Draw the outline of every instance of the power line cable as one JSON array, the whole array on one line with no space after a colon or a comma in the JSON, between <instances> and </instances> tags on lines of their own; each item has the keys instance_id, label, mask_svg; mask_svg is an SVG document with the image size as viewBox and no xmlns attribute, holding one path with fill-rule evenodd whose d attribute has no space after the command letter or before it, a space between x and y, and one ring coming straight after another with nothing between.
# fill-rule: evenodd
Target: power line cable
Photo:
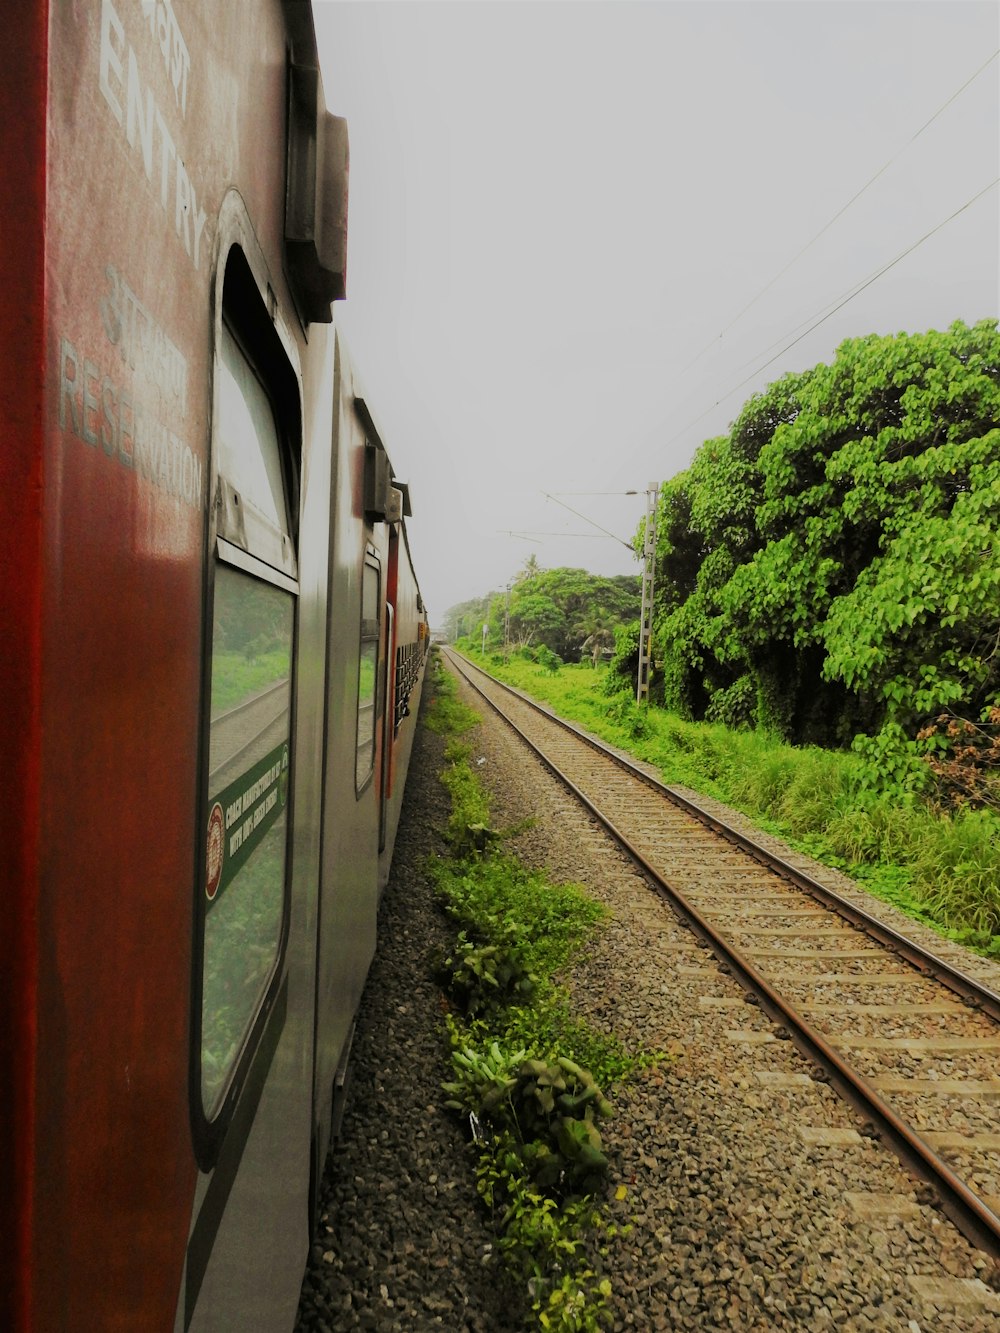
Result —
<instances>
[{"instance_id":1,"label":"power line cable","mask_svg":"<svg viewBox=\"0 0 1000 1333\"><path fill-rule=\"evenodd\" d=\"M931 125L988 67L1000 54L999 49L994 52L882 166L827 222L757 293L717 335L709 341L679 373L683 375L693 367L709 349L722 339L757 302L779 280L888 169Z\"/></svg>"},{"instance_id":2,"label":"power line cable","mask_svg":"<svg viewBox=\"0 0 1000 1333\"><path fill-rule=\"evenodd\" d=\"M541 493L547 498L560 505L607 536L619 542L629 550L633 550L631 544L604 528L586 515L570 506L550 493L542 491Z\"/></svg>"},{"instance_id":3,"label":"power line cable","mask_svg":"<svg viewBox=\"0 0 1000 1333\"><path fill-rule=\"evenodd\" d=\"M580 532L582 533L551 531L523 531L497 530L499 534L529 540L544 537L581 539L590 540L609 538L618 541L622 540L608 532L596 537L594 533Z\"/></svg>"},{"instance_id":4,"label":"power line cable","mask_svg":"<svg viewBox=\"0 0 1000 1333\"><path fill-rule=\"evenodd\" d=\"M817 325L816 314L824 316L818 323L828 318L862 290L933 234L975 202L998 183L999 178L988 185L953 214L887 264L882 266L835 297L816 312L770 343L753 356L736 367L736 374L753 365L769 351L785 343L785 339L802 331L802 338ZM786 347L794 346L797 338ZM762 370L770 361L758 367Z\"/></svg>"},{"instance_id":5,"label":"power line cable","mask_svg":"<svg viewBox=\"0 0 1000 1333\"><path fill-rule=\"evenodd\" d=\"M785 345L774 355L760 365L747 377L728 390L707 409L689 422L667 441L668 446L677 440L729 397L754 379L764 370L841 309L858 295L921 245L983 197L1000 182L1000 177L997 177L954 212L860 283L797 336Z\"/></svg>"}]
</instances>

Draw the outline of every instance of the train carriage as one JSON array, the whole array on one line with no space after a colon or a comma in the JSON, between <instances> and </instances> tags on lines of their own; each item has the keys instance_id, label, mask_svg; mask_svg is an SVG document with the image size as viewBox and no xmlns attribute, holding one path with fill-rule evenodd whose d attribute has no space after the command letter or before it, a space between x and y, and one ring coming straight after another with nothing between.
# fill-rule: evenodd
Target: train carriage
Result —
<instances>
[{"instance_id":1,"label":"train carriage","mask_svg":"<svg viewBox=\"0 0 1000 1333\"><path fill-rule=\"evenodd\" d=\"M330 1138L355 1013L375 944L376 900L388 873L427 643L427 620L406 541L409 490L395 478L381 434L330 315L346 288L347 126L326 111L309 0L74 0L27 0L5 18L11 69L0 93L4 315L0 328L0 392L4 405L0 760L9 779L0 817L5 913L0 941L3 1264L0 1322L10 1329L279 1329L293 1324L317 1184Z\"/></svg>"}]
</instances>

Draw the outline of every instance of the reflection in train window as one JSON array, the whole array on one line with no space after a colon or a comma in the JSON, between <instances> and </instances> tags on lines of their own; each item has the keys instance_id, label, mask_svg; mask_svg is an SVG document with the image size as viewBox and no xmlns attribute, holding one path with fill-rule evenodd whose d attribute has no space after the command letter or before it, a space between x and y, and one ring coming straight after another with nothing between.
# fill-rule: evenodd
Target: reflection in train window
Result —
<instances>
[{"instance_id":1,"label":"reflection in train window","mask_svg":"<svg viewBox=\"0 0 1000 1333\"><path fill-rule=\"evenodd\" d=\"M290 671L295 600L291 594L221 563L216 568L213 623L209 781L209 840L202 997L202 1094L206 1115L216 1108L278 959L283 921L290 727Z\"/></svg>"},{"instance_id":2,"label":"reflection in train window","mask_svg":"<svg viewBox=\"0 0 1000 1333\"><path fill-rule=\"evenodd\" d=\"M238 486L244 503L251 505L258 515L280 533L290 534L280 449L273 413L265 391L225 321L220 344L219 382L218 467L220 474Z\"/></svg>"},{"instance_id":3,"label":"reflection in train window","mask_svg":"<svg viewBox=\"0 0 1000 1333\"><path fill-rule=\"evenodd\" d=\"M356 790L359 795L373 775L374 768L377 689L377 672L379 637L379 619L380 575L378 565L369 557L365 562L363 575L359 665L356 767Z\"/></svg>"}]
</instances>

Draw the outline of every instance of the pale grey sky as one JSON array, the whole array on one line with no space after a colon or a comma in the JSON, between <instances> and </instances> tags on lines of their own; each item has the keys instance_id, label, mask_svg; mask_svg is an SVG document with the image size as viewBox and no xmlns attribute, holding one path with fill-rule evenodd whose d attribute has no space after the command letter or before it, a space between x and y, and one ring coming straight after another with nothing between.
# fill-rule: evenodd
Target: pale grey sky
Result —
<instances>
[{"instance_id":1,"label":"pale grey sky","mask_svg":"<svg viewBox=\"0 0 1000 1333\"><path fill-rule=\"evenodd\" d=\"M316 0L317 26L328 106L348 118L351 145L348 298L336 311L397 471L412 487L411 544L433 623L454 603L502 586L532 552L544 567L575 565L605 574L637 571L631 553L541 494L548 491L627 541L643 513L643 498L579 493L639 490L682 471L703 439L725 431L748 396L785 372L829 360L844 337L939 328L1000 314L1000 186L988 192L791 349L781 352L797 332L1000 177L1000 60L996 59L916 138L915 134L1000 47L1000 6L975 0L643 0L482 0ZM884 174L757 300L753 299L888 161Z\"/></svg>"}]
</instances>

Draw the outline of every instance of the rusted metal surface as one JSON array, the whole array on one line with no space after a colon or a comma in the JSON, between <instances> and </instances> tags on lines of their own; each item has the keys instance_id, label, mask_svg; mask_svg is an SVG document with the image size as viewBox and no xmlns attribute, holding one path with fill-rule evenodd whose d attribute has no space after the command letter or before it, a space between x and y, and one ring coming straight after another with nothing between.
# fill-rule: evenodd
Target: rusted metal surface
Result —
<instances>
[{"instance_id":1,"label":"rusted metal surface","mask_svg":"<svg viewBox=\"0 0 1000 1333\"><path fill-rule=\"evenodd\" d=\"M913 1126L912 1119L872 1086L876 1078L892 1086L892 1074L867 1074L837 1045L862 1048L870 1062L899 1057L907 1074L908 1063L940 1048L952 1060L967 1047L973 1072L992 1067L1000 996L737 831L520 693L486 676L489 686L480 685L478 669L449 653L449 659L616 840L682 920L708 944L724 970L731 972L810 1061L824 1069L831 1083L864 1119L867 1134L881 1138L915 1174L933 1184L942 1208L969 1239L995 1257L1000 1256L1000 1219L992 1203L1000 1189L978 1192L928 1141L972 1152L981 1165L992 1141L990 1134L943 1135ZM614 764L632 788L632 799L618 790L615 778L579 774L588 766L561 753L566 740L538 737L539 726L558 728L558 735L589 748L603 765ZM836 1025L860 1019L869 1024L883 1017L896 1020L895 1032L917 1018L932 1025L924 1037L847 1035ZM856 989L876 985L892 995L904 983L912 997L916 982L920 1003L858 1005ZM991 1081L966 1077L959 1082L984 1108L980 1129L990 1125ZM852 995L831 1004L792 1001L788 986ZM894 1092L929 1097L933 1082L897 1076ZM819 909L794 905L785 883L837 915L828 928ZM962 997L964 1005L928 998L935 983ZM920 974L886 971L887 951ZM934 1023L959 1023L965 1035L935 1035ZM809 974L806 964L825 961L847 971ZM781 967L803 968L802 977L774 979ZM511 714L518 705L539 722L518 722ZM675 818L678 808L698 822L681 827ZM663 814L641 797L642 786L654 796ZM811 1023L801 1010L814 1010L824 1022ZM500 691L517 705L502 705L496 697ZM697 833L698 827L710 830L715 842ZM981 1176L996 1170L995 1157ZM838 929L837 919L848 922L849 930Z\"/></svg>"}]
</instances>

